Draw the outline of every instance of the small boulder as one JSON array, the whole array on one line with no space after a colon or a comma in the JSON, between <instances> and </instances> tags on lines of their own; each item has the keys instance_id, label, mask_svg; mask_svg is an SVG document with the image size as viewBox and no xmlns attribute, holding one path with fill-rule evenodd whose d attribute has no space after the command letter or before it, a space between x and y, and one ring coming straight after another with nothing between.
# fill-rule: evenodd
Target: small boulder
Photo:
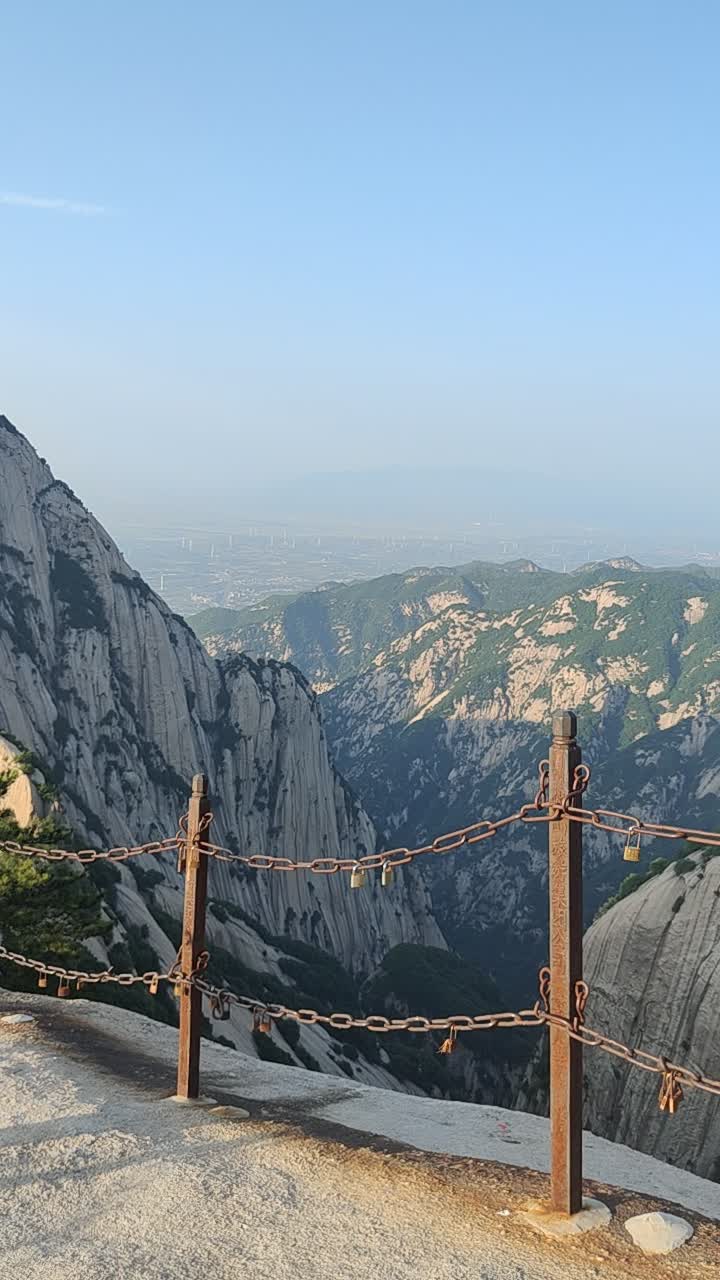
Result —
<instances>
[{"instance_id":1,"label":"small boulder","mask_svg":"<svg viewBox=\"0 0 720 1280\"><path fill-rule=\"evenodd\" d=\"M625 1222L624 1226L636 1245L646 1254L668 1254L688 1241L693 1236L693 1227L685 1220L675 1215L663 1212L653 1212L632 1217Z\"/></svg>"}]
</instances>

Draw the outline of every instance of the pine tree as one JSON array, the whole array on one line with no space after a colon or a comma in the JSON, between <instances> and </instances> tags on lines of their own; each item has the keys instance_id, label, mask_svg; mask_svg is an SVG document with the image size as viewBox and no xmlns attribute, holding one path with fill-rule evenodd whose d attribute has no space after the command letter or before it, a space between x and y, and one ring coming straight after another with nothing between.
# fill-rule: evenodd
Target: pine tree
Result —
<instances>
[{"instance_id":1,"label":"pine tree","mask_svg":"<svg viewBox=\"0 0 720 1280\"><path fill-rule=\"evenodd\" d=\"M101 916L101 897L95 885L78 865L68 862L51 862L0 850L0 938L6 948L35 958L66 965L77 960L83 952L83 940L107 936L111 926ZM19 827L12 814L6 810L0 813L0 841L16 841L41 846L71 847L70 832L50 820L38 820L28 828ZM9 986L17 986L20 971L8 964L0 966L3 982Z\"/></svg>"}]
</instances>

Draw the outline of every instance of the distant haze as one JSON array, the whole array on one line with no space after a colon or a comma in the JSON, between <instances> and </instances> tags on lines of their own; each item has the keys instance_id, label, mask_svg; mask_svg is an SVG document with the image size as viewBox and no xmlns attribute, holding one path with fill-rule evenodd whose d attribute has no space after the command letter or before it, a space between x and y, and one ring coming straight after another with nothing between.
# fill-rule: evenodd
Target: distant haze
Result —
<instances>
[{"instance_id":1,"label":"distant haze","mask_svg":"<svg viewBox=\"0 0 720 1280\"><path fill-rule=\"evenodd\" d=\"M320 532L324 529L377 533L472 535L482 541L533 536L582 538L593 534L608 540L607 554L630 553L653 564L692 559L696 543L716 556L720 547L720 525L714 500L701 500L697 489L707 490L710 476L675 485L671 477L645 482L619 473L614 478L597 475L592 467L559 469L556 475L482 466L449 467L439 461L437 467L392 467L352 471L279 474L271 480L219 469L208 490L198 475L198 494L192 494L188 477L181 477L171 501L156 503L142 487L98 493L95 507L112 531L126 525L161 528L238 530L246 524L286 524Z\"/></svg>"},{"instance_id":2,"label":"distant haze","mask_svg":"<svg viewBox=\"0 0 720 1280\"><path fill-rule=\"evenodd\" d=\"M366 512L371 499L439 511L457 500L472 516L501 508L513 518L626 521L626 528L716 528L714 492L720 457L718 170L720 8L709 0L599 5L404 1L340 5L327 0L279 0L269 7L220 0L213 6L39 2L5 7L0 24L6 125L0 162L0 407L100 513L116 501L164 510L195 492L205 506L314 501L306 476L402 466L386 478L314 481L317 504Z\"/></svg>"}]
</instances>

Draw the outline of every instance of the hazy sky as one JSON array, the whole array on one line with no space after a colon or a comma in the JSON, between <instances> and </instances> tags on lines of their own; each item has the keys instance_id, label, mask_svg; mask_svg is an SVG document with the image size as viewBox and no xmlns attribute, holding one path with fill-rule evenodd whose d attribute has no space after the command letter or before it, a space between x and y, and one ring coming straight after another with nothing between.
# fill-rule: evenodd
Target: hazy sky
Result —
<instances>
[{"instance_id":1,"label":"hazy sky","mask_svg":"<svg viewBox=\"0 0 720 1280\"><path fill-rule=\"evenodd\" d=\"M574 0L435 0L302 0L200 4L37 0L1 6L3 127L0 143L0 406L62 474L91 500L121 487L177 486L207 470L228 486L273 470L354 468L391 463L480 463L559 473L577 460L585 475L610 474L632 494L625 468L646 467L650 483L713 484L720 458L718 178L720 8L715 1L579 4Z\"/></svg>"}]
</instances>

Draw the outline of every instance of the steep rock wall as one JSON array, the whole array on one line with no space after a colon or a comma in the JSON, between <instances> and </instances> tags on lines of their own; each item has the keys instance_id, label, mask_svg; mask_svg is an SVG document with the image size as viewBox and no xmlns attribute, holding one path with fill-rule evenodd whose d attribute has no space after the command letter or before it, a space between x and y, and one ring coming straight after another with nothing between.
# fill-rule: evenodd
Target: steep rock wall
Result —
<instances>
[{"instance_id":1,"label":"steep rock wall","mask_svg":"<svg viewBox=\"0 0 720 1280\"><path fill-rule=\"evenodd\" d=\"M585 942L585 972L591 992L587 1013L588 1023L615 1039L701 1071L712 1078L720 1078L720 857L706 858L697 852L678 866L688 867L679 874L671 867L636 890L599 918L588 931ZM705 1177L720 1179L720 1098L689 1088L674 1117L658 1110L659 1078L591 1048L585 1055L586 1084L585 1125L601 1135L638 1148Z\"/></svg>"},{"instance_id":2,"label":"steep rock wall","mask_svg":"<svg viewBox=\"0 0 720 1280\"><path fill-rule=\"evenodd\" d=\"M185 622L173 614L126 562L106 532L6 419L0 416L0 729L37 754L59 783L69 824L92 844L139 842L173 833L186 803L190 778L200 769L208 774L214 815L213 836L244 851L301 856L339 851L350 857L372 850L376 842L372 823L332 767L314 693L295 669L273 661L257 663L239 654L222 663L210 658ZM237 903L271 929L315 942L355 969L368 968L399 940L444 945L420 877L398 876L390 890L348 894L338 878L251 874L216 864L212 869L210 894ZM168 859L164 872L171 885L177 877Z\"/></svg>"}]
</instances>

